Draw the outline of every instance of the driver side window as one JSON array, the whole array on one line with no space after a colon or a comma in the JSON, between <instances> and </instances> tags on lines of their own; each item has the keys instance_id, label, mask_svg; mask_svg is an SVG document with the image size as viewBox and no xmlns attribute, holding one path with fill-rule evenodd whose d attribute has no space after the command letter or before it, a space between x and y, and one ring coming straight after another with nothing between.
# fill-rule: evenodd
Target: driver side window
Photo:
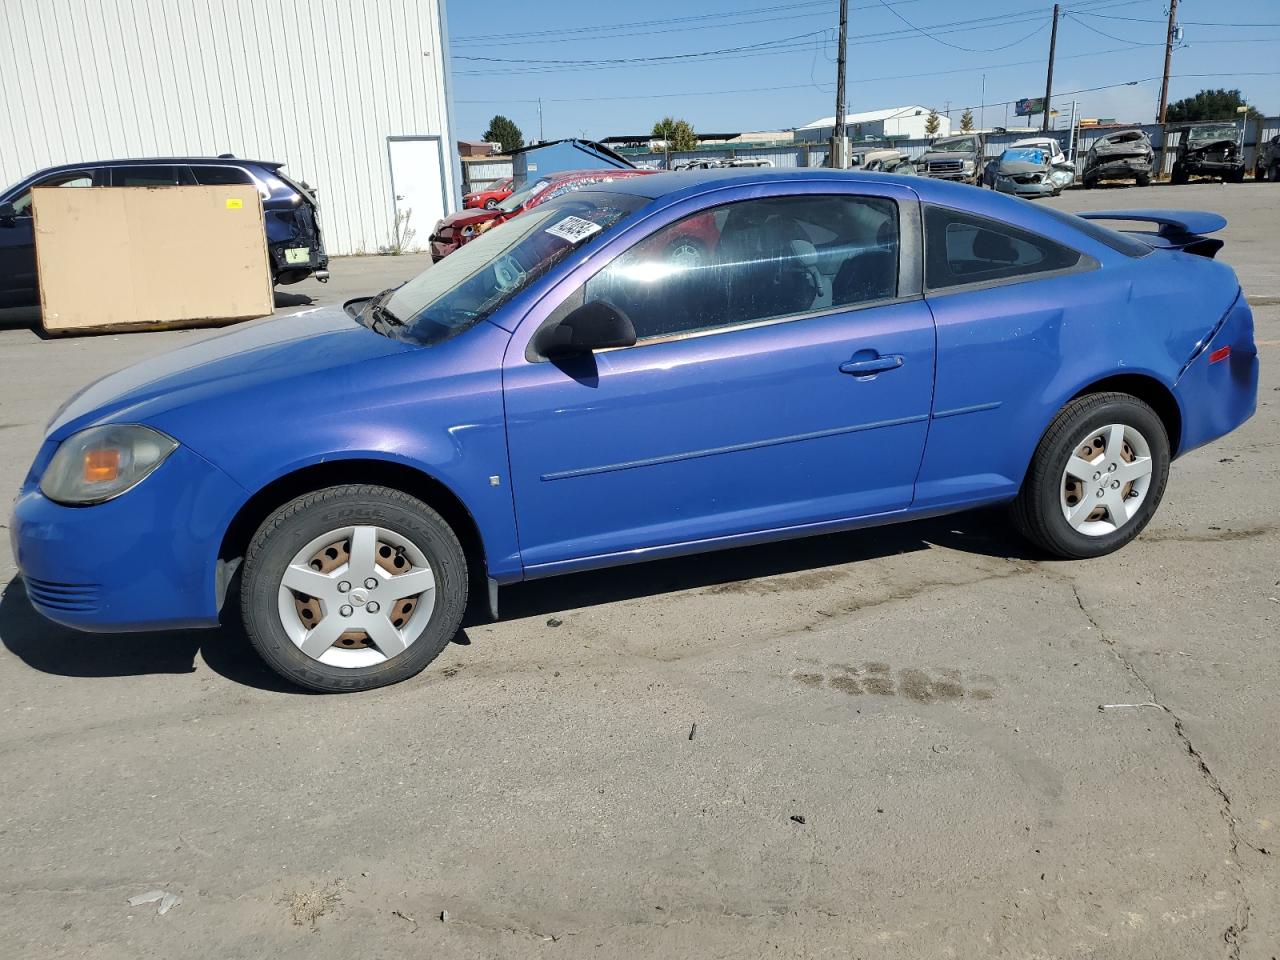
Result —
<instances>
[{"instance_id":1,"label":"driver side window","mask_svg":"<svg viewBox=\"0 0 1280 960\"><path fill-rule=\"evenodd\" d=\"M897 203L885 198L805 195L743 201L699 212L660 229L618 257L585 285L584 301L606 300L630 317L639 341L823 312L894 298L898 291L899 229Z\"/></svg>"}]
</instances>

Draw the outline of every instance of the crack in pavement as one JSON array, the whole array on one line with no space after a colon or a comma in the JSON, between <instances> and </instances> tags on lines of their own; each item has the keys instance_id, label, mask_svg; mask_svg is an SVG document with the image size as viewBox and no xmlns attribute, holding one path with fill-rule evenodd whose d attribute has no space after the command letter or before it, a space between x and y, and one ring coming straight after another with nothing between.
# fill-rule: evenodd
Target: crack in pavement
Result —
<instances>
[{"instance_id":1,"label":"crack in pavement","mask_svg":"<svg viewBox=\"0 0 1280 960\"><path fill-rule=\"evenodd\" d=\"M1195 764L1201 777L1217 797L1219 813L1227 828L1232 879L1237 889L1236 920L1223 932L1223 940L1229 946L1228 960L1240 960L1241 942L1249 924L1251 907L1250 900L1244 884L1244 868L1239 858L1239 847L1242 842L1251 848L1266 853L1239 837L1230 797L1191 739L1180 716L1159 699L1151 685L1121 651L1086 605L1076 584L1068 581L1080 611L1094 628L1115 659L1145 693L1150 705L1157 707L1171 718L1174 732Z\"/></svg>"}]
</instances>

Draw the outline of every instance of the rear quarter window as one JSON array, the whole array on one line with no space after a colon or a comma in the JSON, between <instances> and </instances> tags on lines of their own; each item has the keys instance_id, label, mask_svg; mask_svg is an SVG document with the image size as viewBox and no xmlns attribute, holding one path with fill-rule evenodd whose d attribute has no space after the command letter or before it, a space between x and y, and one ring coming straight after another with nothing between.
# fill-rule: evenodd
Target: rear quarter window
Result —
<instances>
[{"instance_id":1,"label":"rear quarter window","mask_svg":"<svg viewBox=\"0 0 1280 960\"><path fill-rule=\"evenodd\" d=\"M1041 235L1004 223L958 210L928 205L925 212L925 281L927 289L936 290L966 286L1033 279L1038 276L1073 269L1087 260L1081 253Z\"/></svg>"},{"instance_id":2,"label":"rear quarter window","mask_svg":"<svg viewBox=\"0 0 1280 960\"><path fill-rule=\"evenodd\" d=\"M245 170L233 167L192 165L191 169L197 185L253 185L253 179Z\"/></svg>"}]
</instances>

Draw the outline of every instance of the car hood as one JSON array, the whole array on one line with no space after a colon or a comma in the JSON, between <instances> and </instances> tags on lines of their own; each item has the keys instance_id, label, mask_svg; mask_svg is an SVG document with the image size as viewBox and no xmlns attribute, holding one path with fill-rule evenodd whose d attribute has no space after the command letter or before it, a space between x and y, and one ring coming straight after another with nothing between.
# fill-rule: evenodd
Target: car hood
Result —
<instances>
[{"instance_id":1,"label":"car hood","mask_svg":"<svg viewBox=\"0 0 1280 960\"><path fill-rule=\"evenodd\" d=\"M493 211L482 209L468 208L450 215L439 221L436 227L436 231L447 228L458 228L469 225L475 225L495 218L503 214L499 211Z\"/></svg>"},{"instance_id":2,"label":"car hood","mask_svg":"<svg viewBox=\"0 0 1280 960\"><path fill-rule=\"evenodd\" d=\"M970 152L929 151L921 156L920 160L924 161L941 160L974 160L977 154Z\"/></svg>"},{"instance_id":3,"label":"car hood","mask_svg":"<svg viewBox=\"0 0 1280 960\"><path fill-rule=\"evenodd\" d=\"M385 337L355 322L341 308L324 308L280 318L254 322L225 333L147 360L98 380L72 397L55 415L46 432L51 440L60 440L75 431L100 422L140 422L189 403L213 401L209 415L217 417L216 397L226 392L337 368L367 359L419 349L413 345Z\"/></svg>"}]
</instances>

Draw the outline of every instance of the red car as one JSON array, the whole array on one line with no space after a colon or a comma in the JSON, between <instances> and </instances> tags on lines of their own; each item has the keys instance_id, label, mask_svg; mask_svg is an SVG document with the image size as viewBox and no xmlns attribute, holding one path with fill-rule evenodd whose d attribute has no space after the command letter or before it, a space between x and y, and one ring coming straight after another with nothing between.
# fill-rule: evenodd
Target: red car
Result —
<instances>
[{"instance_id":1,"label":"red car","mask_svg":"<svg viewBox=\"0 0 1280 960\"><path fill-rule=\"evenodd\" d=\"M523 189L510 195L493 209L466 209L440 220L436 225L429 239L429 247L433 262L437 262L476 236L537 205L570 190L581 189L596 183L608 182L627 177L650 174L657 171L639 170L596 169L572 171L550 174L530 184Z\"/></svg>"},{"instance_id":2,"label":"red car","mask_svg":"<svg viewBox=\"0 0 1280 960\"><path fill-rule=\"evenodd\" d=\"M463 196L463 208L494 209L513 192L514 184L514 178L508 178L498 182L486 190L472 192Z\"/></svg>"}]
</instances>

